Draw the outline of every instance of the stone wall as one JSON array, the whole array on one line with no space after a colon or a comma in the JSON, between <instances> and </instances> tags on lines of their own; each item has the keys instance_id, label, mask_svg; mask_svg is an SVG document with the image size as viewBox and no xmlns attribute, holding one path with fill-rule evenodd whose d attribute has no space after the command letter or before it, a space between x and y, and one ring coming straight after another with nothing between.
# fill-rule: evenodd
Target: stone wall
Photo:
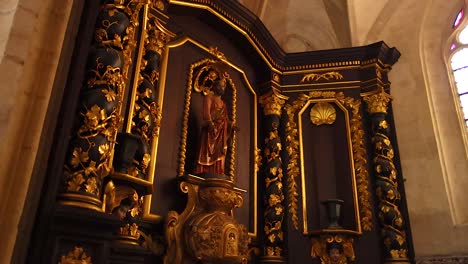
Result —
<instances>
[{"instance_id":1,"label":"stone wall","mask_svg":"<svg viewBox=\"0 0 468 264\"><path fill-rule=\"evenodd\" d=\"M14 1L2 0L0 6L0 50L1 54L0 73L0 137L2 141L0 152L0 231L3 235L0 251L0 263L10 263L13 250L19 230L31 229L34 217L34 204L28 203L25 208L25 201L31 179L36 175L42 175L47 161L48 152L61 98L61 90L54 90L55 85L63 90L67 67L61 67L70 63L63 60L68 51L64 44L68 37L73 37L73 31L68 30L71 11L74 4L73 0L55 0L33 1L24 0ZM20 225L20 219L23 214L31 217L27 224ZM29 241L23 237L17 241ZM40 186L36 186L36 191L40 192Z\"/></svg>"}]
</instances>

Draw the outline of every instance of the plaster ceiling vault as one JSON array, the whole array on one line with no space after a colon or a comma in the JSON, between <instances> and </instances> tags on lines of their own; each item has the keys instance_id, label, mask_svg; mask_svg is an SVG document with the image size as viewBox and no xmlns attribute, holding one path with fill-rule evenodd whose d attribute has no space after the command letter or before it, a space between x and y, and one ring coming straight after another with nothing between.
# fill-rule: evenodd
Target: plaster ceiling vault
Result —
<instances>
[{"instance_id":1,"label":"plaster ceiling vault","mask_svg":"<svg viewBox=\"0 0 468 264\"><path fill-rule=\"evenodd\" d=\"M260 18L276 40L286 52L298 52L316 50L343 48L369 44L368 36L390 16L389 10L394 9L399 3L398 1L382 0L377 1L371 0L283 0L279 1L261 0L238 0Z\"/></svg>"}]
</instances>

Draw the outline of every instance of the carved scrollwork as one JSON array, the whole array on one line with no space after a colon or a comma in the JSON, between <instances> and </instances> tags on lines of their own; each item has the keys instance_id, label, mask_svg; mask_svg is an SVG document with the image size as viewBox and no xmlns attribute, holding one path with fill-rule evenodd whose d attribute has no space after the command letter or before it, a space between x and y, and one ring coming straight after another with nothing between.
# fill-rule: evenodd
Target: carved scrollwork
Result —
<instances>
[{"instance_id":1,"label":"carved scrollwork","mask_svg":"<svg viewBox=\"0 0 468 264\"><path fill-rule=\"evenodd\" d=\"M338 80L343 79L343 75L338 72L325 72L327 73L319 74L313 73L307 74L302 78L300 82L302 83L308 81L318 81L321 79L327 80L334 79Z\"/></svg>"}]
</instances>

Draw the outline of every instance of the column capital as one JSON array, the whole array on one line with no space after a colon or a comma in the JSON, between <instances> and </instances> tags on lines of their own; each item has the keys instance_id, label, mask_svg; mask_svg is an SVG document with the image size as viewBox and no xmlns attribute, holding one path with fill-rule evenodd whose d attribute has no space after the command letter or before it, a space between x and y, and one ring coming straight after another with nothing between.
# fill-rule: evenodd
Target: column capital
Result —
<instances>
[{"instance_id":1,"label":"column capital","mask_svg":"<svg viewBox=\"0 0 468 264\"><path fill-rule=\"evenodd\" d=\"M289 97L282 95L278 89L272 87L272 89L267 93L261 96L260 95L259 102L263 108L265 116L266 115L274 115L281 116L281 109L289 98Z\"/></svg>"},{"instance_id":2,"label":"column capital","mask_svg":"<svg viewBox=\"0 0 468 264\"><path fill-rule=\"evenodd\" d=\"M388 105L389 103L392 99L391 95L387 93L382 89L381 88L380 92L364 97L363 99L367 104L367 111L372 114L381 113L387 114Z\"/></svg>"}]
</instances>

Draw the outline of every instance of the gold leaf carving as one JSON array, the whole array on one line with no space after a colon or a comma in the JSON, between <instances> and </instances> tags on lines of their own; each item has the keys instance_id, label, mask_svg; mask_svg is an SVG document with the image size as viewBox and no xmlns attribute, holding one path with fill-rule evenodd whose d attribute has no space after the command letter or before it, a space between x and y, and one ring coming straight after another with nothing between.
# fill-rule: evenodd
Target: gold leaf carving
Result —
<instances>
[{"instance_id":1,"label":"gold leaf carving","mask_svg":"<svg viewBox=\"0 0 468 264\"><path fill-rule=\"evenodd\" d=\"M312 239L311 257L320 258L321 264L346 264L350 261L355 261L354 244L353 246L354 240L353 239L342 235L323 235L318 238Z\"/></svg>"},{"instance_id":2,"label":"gold leaf carving","mask_svg":"<svg viewBox=\"0 0 468 264\"><path fill-rule=\"evenodd\" d=\"M92 260L90 256L87 255L84 251L82 247L76 247L66 255L61 256L61 261L60 259L59 264L92 264Z\"/></svg>"},{"instance_id":3,"label":"gold leaf carving","mask_svg":"<svg viewBox=\"0 0 468 264\"><path fill-rule=\"evenodd\" d=\"M379 93L368 96L363 99L367 104L369 113L373 114L374 113L387 113L387 110L388 104L391 100L393 98L382 89Z\"/></svg>"},{"instance_id":4,"label":"gold leaf carving","mask_svg":"<svg viewBox=\"0 0 468 264\"><path fill-rule=\"evenodd\" d=\"M308 74L307 74L302 78L300 82L302 83L306 81L317 81L321 79L327 80L334 79L338 80L343 79L343 75L338 72L325 72L327 73L319 74L314 73Z\"/></svg>"},{"instance_id":5,"label":"gold leaf carving","mask_svg":"<svg viewBox=\"0 0 468 264\"><path fill-rule=\"evenodd\" d=\"M274 93L272 94L268 94L261 97L260 98L260 103L263 107L265 115L274 115L281 116L281 110L285 102L284 97L280 95Z\"/></svg>"},{"instance_id":6,"label":"gold leaf carving","mask_svg":"<svg viewBox=\"0 0 468 264\"><path fill-rule=\"evenodd\" d=\"M324 124L329 124L329 125L334 123L336 119L336 111L334 107L329 103L323 102L319 102L313 106L310 112L310 117L311 121L313 124L318 126Z\"/></svg>"}]
</instances>

